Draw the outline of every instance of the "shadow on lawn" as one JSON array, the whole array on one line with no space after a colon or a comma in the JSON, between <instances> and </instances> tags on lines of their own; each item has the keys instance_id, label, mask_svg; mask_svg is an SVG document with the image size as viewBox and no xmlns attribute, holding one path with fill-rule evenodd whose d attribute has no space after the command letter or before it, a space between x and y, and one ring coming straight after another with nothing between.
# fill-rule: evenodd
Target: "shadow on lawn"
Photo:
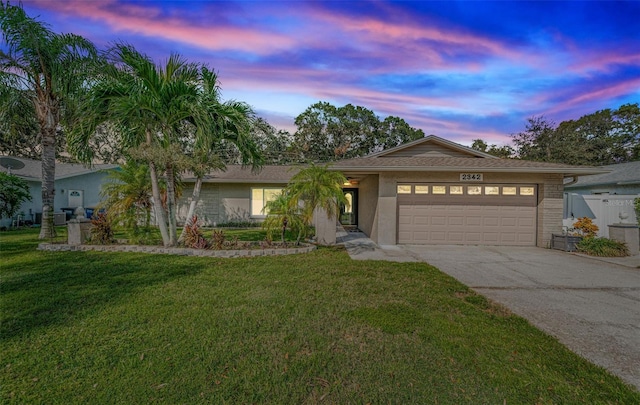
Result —
<instances>
[{"instance_id":1,"label":"shadow on lawn","mask_svg":"<svg viewBox=\"0 0 640 405\"><path fill-rule=\"evenodd\" d=\"M38 252L29 255L29 259L12 269L4 269L1 289L0 341L30 333L37 329L73 321L86 316L141 289L151 285L164 283L177 278L197 274L203 266L203 262L189 258L178 259L161 255L121 254L77 252ZM39 256L41 260L34 260L34 255Z\"/></svg>"}]
</instances>

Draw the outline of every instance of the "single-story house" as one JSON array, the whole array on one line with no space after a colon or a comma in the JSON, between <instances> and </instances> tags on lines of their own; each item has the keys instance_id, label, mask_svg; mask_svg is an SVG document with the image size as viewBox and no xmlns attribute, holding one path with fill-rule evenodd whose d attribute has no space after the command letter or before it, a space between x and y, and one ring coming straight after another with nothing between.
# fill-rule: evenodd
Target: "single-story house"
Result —
<instances>
[{"instance_id":1,"label":"single-story house","mask_svg":"<svg viewBox=\"0 0 640 405\"><path fill-rule=\"evenodd\" d=\"M56 163L54 210L54 220L56 224L64 224L77 207L93 208L97 206L100 201L100 189L108 174L106 170L118 168L118 165L96 165L90 168L80 164ZM42 208L42 193L41 189L42 175L42 166L40 161L19 157L0 156L0 169L22 178L27 182L32 200L22 204L18 212L22 219L38 224L41 222ZM11 226L12 219L2 218L0 222L1 226Z\"/></svg>"},{"instance_id":2,"label":"single-story house","mask_svg":"<svg viewBox=\"0 0 640 405\"><path fill-rule=\"evenodd\" d=\"M411 244L445 244L549 246L552 233L562 232L564 179L604 172L599 168L499 158L435 136L428 137L368 156L335 162L331 169L343 172L350 182L344 186L346 196L354 204L343 210L340 220L345 225L358 228L380 245ZM201 197L196 213L205 223L212 225L225 222L258 221L264 218L263 208L265 203L282 189L297 169L285 166L267 166L259 174L253 174L250 169L230 165L225 172L217 172L204 180ZM187 187L179 204L179 212L185 219L191 190ZM336 229L329 224L326 229ZM184 179L188 183L194 179Z\"/></svg>"},{"instance_id":3,"label":"single-story house","mask_svg":"<svg viewBox=\"0 0 640 405\"><path fill-rule=\"evenodd\" d=\"M640 160L626 163L603 166L606 173L582 176L575 181L566 183L564 189L564 225L569 229L577 217L591 217L599 228L599 236L609 237L608 226L622 221L621 215L626 217L625 222L637 223L633 200L640 197Z\"/></svg>"}]
</instances>

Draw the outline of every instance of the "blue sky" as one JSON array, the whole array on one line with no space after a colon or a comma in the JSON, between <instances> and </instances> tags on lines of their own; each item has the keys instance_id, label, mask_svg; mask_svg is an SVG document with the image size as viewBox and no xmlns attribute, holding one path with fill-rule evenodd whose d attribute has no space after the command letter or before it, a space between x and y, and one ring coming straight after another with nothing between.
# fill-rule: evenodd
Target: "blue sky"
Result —
<instances>
[{"instance_id":1,"label":"blue sky","mask_svg":"<svg viewBox=\"0 0 640 405\"><path fill-rule=\"evenodd\" d=\"M466 145L476 138L501 145L509 142L509 135L523 130L527 117L542 115L557 123L606 108L616 108L622 104L640 102L640 1L507 2L462 1L390 2L338 1L322 2L286 1L214 1L22 0L28 14L48 23L56 32L70 32L87 37L102 49L117 41L126 41L160 62L174 51L193 61L205 63L219 72L224 98L249 102L261 116L278 128L295 131L294 118L316 101L327 101L339 107L348 103L369 108L382 118L391 115L400 116L416 128Z\"/></svg>"}]
</instances>

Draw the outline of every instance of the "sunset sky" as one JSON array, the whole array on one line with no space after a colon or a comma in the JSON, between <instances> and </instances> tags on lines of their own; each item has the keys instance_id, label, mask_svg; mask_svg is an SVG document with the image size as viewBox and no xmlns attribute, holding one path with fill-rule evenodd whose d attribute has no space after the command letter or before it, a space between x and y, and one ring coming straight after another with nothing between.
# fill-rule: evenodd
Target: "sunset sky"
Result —
<instances>
[{"instance_id":1,"label":"sunset sky","mask_svg":"<svg viewBox=\"0 0 640 405\"><path fill-rule=\"evenodd\" d=\"M382 118L390 115L401 116L412 126L456 142L467 144L479 137L490 143L506 144L510 134L523 130L527 117L542 115L557 123L606 108L616 108L625 103L640 102L640 1L505 2L455 1L437 2L337 1L323 2L283 1L230 1L22 0L28 14L48 23L54 31L75 33L87 37L103 50L118 40L130 43L159 62L165 60L171 52L180 53L191 61L205 63L219 72L224 98L245 101L277 128L295 131L294 118L316 101L327 101L339 107L348 103L369 108Z\"/></svg>"}]
</instances>

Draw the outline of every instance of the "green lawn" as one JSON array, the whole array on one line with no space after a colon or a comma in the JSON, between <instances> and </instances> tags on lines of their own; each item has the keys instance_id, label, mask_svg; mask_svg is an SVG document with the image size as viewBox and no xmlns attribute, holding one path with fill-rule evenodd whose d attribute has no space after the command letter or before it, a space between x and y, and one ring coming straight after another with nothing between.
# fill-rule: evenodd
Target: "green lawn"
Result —
<instances>
[{"instance_id":1,"label":"green lawn","mask_svg":"<svg viewBox=\"0 0 640 405\"><path fill-rule=\"evenodd\" d=\"M221 259L124 253L36 251L37 230L0 233L1 276L0 393L1 403L185 403L238 403L299 404L304 403L531 404L640 403L640 394L602 369L587 362L523 320L490 303L432 266L418 263L354 262L339 248L321 248L311 254L243 259Z\"/></svg>"}]
</instances>

